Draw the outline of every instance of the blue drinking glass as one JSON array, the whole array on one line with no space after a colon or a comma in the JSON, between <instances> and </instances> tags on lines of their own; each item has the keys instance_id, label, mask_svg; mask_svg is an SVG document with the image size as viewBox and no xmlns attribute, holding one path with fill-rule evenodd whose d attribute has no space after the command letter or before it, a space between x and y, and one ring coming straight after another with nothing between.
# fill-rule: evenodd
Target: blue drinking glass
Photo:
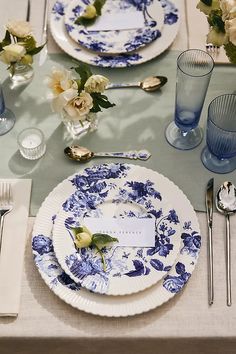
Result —
<instances>
[{"instance_id":1,"label":"blue drinking glass","mask_svg":"<svg viewBox=\"0 0 236 354\"><path fill-rule=\"evenodd\" d=\"M190 49L180 54L177 60L177 75L176 86L175 109L175 120L168 125L165 133L167 141L176 148L183 150L193 149L201 143L203 136L202 129L198 126L203 105L214 65L214 62L212 58L207 52L197 49Z\"/></svg>"},{"instance_id":2,"label":"blue drinking glass","mask_svg":"<svg viewBox=\"0 0 236 354\"><path fill-rule=\"evenodd\" d=\"M208 110L206 137L206 147L202 150L201 159L206 168L215 173L227 173L233 171L236 167L236 94L225 94L215 98L210 104Z\"/></svg>"},{"instance_id":3,"label":"blue drinking glass","mask_svg":"<svg viewBox=\"0 0 236 354\"><path fill-rule=\"evenodd\" d=\"M4 96L3 95L2 88L0 85L0 135L3 135L10 131L13 127L16 119L14 113L7 108L5 106Z\"/></svg>"}]
</instances>

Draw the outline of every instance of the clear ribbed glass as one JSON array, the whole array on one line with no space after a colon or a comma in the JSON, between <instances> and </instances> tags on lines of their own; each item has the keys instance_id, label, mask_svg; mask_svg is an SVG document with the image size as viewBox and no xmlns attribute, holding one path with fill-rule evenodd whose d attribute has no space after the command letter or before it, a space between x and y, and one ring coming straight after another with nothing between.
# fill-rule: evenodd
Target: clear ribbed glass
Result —
<instances>
[{"instance_id":1,"label":"clear ribbed glass","mask_svg":"<svg viewBox=\"0 0 236 354\"><path fill-rule=\"evenodd\" d=\"M192 49L181 53L177 60L177 73L174 121L167 127L166 134L166 138L171 145L177 148L185 150L193 148L200 144L203 136L202 129L198 127L202 109L214 65L214 62L211 56L206 52L196 49Z\"/></svg>"},{"instance_id":2,"label":"clear ribbed glass","mask_svg":"<svg viewBox=\"0 0 236 354\"><path fill-rule=\"evenodd\" d=\"M220 173L224 173L229 172L235 169L236 155L236 94L225 94L215 98L210 104L208 110L206 137L206 141L207 145L202 153L202 160L205 166L212 171Z\"/></svg>"}]
</instances>

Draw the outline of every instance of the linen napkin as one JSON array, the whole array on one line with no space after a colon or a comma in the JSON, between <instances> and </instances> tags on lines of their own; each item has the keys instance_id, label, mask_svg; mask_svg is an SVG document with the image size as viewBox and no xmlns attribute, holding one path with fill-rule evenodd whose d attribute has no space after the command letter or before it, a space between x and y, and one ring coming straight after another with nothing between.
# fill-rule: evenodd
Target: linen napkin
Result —
<instances>
[{"instance_id":1,"label":"linen napkin","mask_svg":"<svg viewBox=\"0 0 236 354\"><path fill-rule=\"evenodd\" d=\"M31 179L9 179L6 181L12 184L13 203L14 203L12 211L5 216L2 241L2 246L0 256L0 316L17 316L19 312L21 287L21 278L23 267L27 225L31 190Z\"/></svg>"},{"instance_id":2,"label":"linen napkin","mask_svg":"<svg viewBox=\"0 0 236 354\"><path fill-rule=\"evenodd\" d=\"M206 50L205 43L206 45L206 38L208 31L209 33L209 28L206 15L205 15L196 8L198 1L185 1L186 11L186 19L188 35L188 49L199 49ZM228 63L229 65L229 60L225 53L223 47L220 47L218 55L212 55L215 62L220 64L221 63L223 64Z\"/></svg>"}]
</instances>

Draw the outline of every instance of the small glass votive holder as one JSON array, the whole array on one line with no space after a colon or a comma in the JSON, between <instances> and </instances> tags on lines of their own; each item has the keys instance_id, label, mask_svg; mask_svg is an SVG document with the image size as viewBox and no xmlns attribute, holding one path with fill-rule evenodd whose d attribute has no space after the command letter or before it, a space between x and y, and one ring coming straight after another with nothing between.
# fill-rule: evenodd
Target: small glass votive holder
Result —
<instances>
[{"instance_id":1,"label":"small glass votive holder","mask_svg":"<svg viewBox=\"0 0 236 354\"><path fill-rule=\"evenodd\" d=\"M40 129L36 128L27 128L22 131L19 134L17 138L19 150L22 156L27 159L32 160L36 160L40 158L45 154L46 148L45 138L43 133Z\"/></svg>"}]
</instances>

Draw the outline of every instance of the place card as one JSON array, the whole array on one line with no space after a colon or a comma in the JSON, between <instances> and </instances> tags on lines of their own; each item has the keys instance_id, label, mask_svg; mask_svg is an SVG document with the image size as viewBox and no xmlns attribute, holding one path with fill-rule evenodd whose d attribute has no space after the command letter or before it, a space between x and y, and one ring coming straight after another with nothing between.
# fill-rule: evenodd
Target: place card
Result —
<instances>
[{"instance_id":1,"label":"place card","mask_svg":"<svg viewBox=\"0 0 236 354\"><path fill-rule=\"evenodd\" d=\"M126 10L125 12L123 11L118 12L114 13L105 13L101 16L99 16L93 25L87 27L87 31L103 31L124 30L142 28L145 26L144 21L144 17L142 11Z\"/></svg>"},{"instance_id":2,"label":"place card","mask_svg":"<svg viewBox=\"0 0 236 354\"><path fill-rule=\"evenodd\" d=\"M103 217L99 218L87 217L84 220L84 225L93 233L103 233L108 234L113 237L116 237L119 241L116 246L135 247L155 247L155 218L121 218Z\"/></svg>"}]
</instances>

